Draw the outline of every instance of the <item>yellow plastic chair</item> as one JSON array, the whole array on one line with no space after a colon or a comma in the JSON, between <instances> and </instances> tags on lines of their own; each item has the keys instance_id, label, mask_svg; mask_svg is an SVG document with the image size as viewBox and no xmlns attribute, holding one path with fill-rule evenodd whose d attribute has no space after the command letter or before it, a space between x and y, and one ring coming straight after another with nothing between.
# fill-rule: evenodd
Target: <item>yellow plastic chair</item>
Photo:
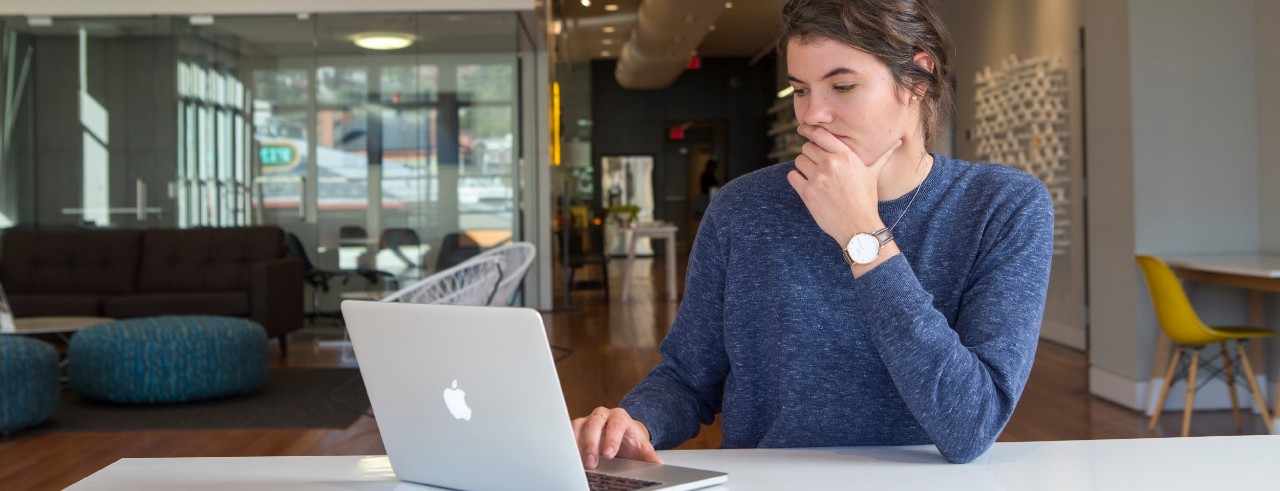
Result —
<instances>
[{"instance_id":1,"label":"yellow plastic chair","mask_svg":"<svg viewBox=\"0 0 1280 491\"><path fill-rule=\"evenodd\" d=\"M1174 351L1166 371L1158 402L1148 427L1154 429L1164 407L1169 389L1175 379L1187 378L1187 394L1183 415L1182 436L1188 436L1195 393L1197 389L1197 370L1203 366L1213 374L1216 370L1215 358L1201 358L1201 350L1216 343L1221 349L1223 374L1227 383L1237 430L1241 430L1241 420L1235 388L1236 384L1234 366L1243 367L1247 381L1268 433L1272 433L1272 424L1264 397L1257 384L1253 370L1248 360L1245 347L1249 339L1275 336L1275 332L1261 327L1209 326L1203 323L1195 312L1180 282L1170 267L1160 259L1150 256L1136 256L1136 260L1143 272L1161 328L1174 344ZM1228 342L1235 340L1235 356L1229 351ZM1189 353L1189 360L1182 364L1184 353Z\"/></svg>"}]
</instances>

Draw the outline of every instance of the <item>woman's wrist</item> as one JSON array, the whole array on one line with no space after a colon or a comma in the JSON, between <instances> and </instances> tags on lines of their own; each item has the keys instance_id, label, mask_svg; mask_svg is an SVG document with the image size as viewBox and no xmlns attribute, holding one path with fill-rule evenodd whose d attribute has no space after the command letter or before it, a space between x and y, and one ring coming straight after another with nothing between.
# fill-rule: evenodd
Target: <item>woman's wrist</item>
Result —
<instances>
[{"instance_id":1,"label":"woman's wrist","mask_svg":"<svg viewBox=\"0 0 1280 491\"><path fill-rule=\"evenodd\" d=\"M878 256L872 262L865 264L854 264L850 266L854 278L856 279L900 253L900 250L894 241L889 241L881 246Z\"/></svg>"},{"instance_id":2,"label":"woman's wrist","mask_svg":"<svg viewBox=\"0 0 1280 491\"><path fill-rule=\"evenodd\" d=\"M650 433L647 427L644 423L637 419L631 419L639 428L643 440L649 442L652 446L653 441Z\"/></svg>"}]
</instances>

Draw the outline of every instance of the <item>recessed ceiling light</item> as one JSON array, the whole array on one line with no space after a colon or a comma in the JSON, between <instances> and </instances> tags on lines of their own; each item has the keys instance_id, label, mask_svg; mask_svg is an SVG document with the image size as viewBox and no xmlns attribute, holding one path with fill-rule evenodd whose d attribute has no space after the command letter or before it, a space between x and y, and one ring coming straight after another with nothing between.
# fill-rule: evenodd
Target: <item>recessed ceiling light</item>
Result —
<instances>
[{"instance_id":1,"label":"recessed ceiling light","mask_svg":"<svg viewBox=\"0 0 1280 491\"><path fill-rule=\"evenodd\" d=\"M601 56L606 57L612 56L611 52L609 51L601 51L600 54Z\"/></svg>"},{"instance_id":2,"label":"recessed ceiling light","mask_svg":"<svg viewBox=\"0 0 1280 491\"><path fill-rule=\"evenodd\" d=\"M614 44L614 40L612 39L604 39L603 41L602 39L602 44L606 45L610 45Z\"/></svg>"},{"instance_id":3,"label":"recessed ceiling light","mask_svg":"<svg viewBox=\"0 0 1280 491\"><path fill-rule=\"evenodd\" d=\"M53 22L52 17L44 16L27 16L27 22L30 27L47 27L52 26Z\"/></svg>"},{"instance_id":4,"label":"recessed ceiling light","mask_svg":"<svg viewBox=\"0 0 1280 491\"><path fill-rule=\"evenodd\" d=\"M603 32L606 33L613 33L617 30L613 27L611 26L607 26L603 28Z\"/></svg>"},{"instance_id":5,"label":"recessed ceiling light","mask_svg":"<svg viewBox=\"0 0 1280 491\"><path fill-rule=\"evenodd\" d=\"M608 4L603 7L607 11L615 11L619 10L619 6L615 4Z\"/></svg>"},{"instance_id":6,"label":"recessed ceiling light","mask_svg":"<svg viewBox=\"0 0 1280 491\"><path fill-rule=\"evenodd\" d=\"M193 15L189 17L189 21L191 25L203 26L212 25L214 22L214 17L211 15Z\"/></svg>"},{"instance_id":7,"label":"recessed ceiling light","mask_svg":"<svg viewBox=\"0 0 1280 491\"><path fill-rule=\"evenodd\" d=\"M716 29L716 27L713 23L711 26L710 24L708 28L709 30L710 31L715 31Z\"/></svg>"},{"instance_id":8,"label":"recessed ceiling light","mask_svg":"<svg viewBox=\"0 0 1280 491\"><path fill-rule=\"evenodd\" d=\"M351 39L357 46L367 49L376 50L390 50L401 49L412 45L415 40L414 36L408 34L385 32L373 32L369 33L363 33L352 36Z\"/></svg>"},{"instance_id":9,"label":"recessed ceiling light","mask_svg":"<svg viewBox=\"0 0 1280 491\"><path fill-rule=\"evenodd\" d=\"M731 2L726 2L725 4L725 8L728 9L734 8L733 7L733 3Z\"/></svg>"},{"instance_id":10,"label":"recessed ceiling light","mask_svg":"<svg viewBox=\"0 0 1280 491\"><path fill-rule=\"evenodd\" d=\"M590 7L591 5L591 1L589 0L581 0L581 5L585 7Z\"/></svg>"}]
</instances>

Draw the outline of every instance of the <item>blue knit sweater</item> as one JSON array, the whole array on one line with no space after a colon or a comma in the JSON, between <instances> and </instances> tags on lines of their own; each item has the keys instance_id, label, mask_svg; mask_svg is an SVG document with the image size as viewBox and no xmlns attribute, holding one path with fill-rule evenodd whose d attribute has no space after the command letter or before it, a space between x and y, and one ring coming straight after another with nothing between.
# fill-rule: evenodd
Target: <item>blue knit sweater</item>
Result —
<instances>
[{"instance_id":1,"label":"blue knit sweater","mask_svg":"<svg viewBox=\"0 0 1280 491\"><path fill-rule=\"evenodd\" d=\"M837 242L820 229L786 178L794 163L773 165L729 182L714 198L698 231L689 264L686 292L674 325L660 347L663 359L620 405L647 426L657 449L672 448L691 438L722 412L724 448L935 444L947 461L968 463L990 448L1010 417L1032 367L1042 317L1052 254L1053 208L1045 187L1032 176L1007 166L969 163L935 155L935 165L893 233L901 253L855 280ZM911 199L911 193L878 205L883 222L892 225Z\"/></svg>"}]
</instances>

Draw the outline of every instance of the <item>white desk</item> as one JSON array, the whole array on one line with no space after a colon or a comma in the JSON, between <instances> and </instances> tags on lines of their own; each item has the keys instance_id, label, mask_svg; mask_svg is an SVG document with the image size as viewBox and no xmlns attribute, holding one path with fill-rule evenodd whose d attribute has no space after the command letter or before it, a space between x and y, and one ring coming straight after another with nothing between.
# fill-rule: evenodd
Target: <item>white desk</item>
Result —
<instances>
[{"instance_id":1,"label":"white desk","mask_svg":"<svg viewBox=\"0 0 1280 491\"><path fill-rule=\"evenodd\" d=\"M729 472L729 482L717 490L845 489L946 490L1068 490L1273 489L1280 480L1280 435L1012 443L999 443L973 463L961 465L946 464L933 446L802 449L667 451L661 454L667 463ZM117 490L295 490L325 489L406 491L433 488L396 481L385 456L121 459L67 489L78 491ZM519 455L494 455L494 464Z\"/></svg>"},{"instance_id":2,"label":"white desk","mask_svg":"<svg viewBox=\"0 0 1280 491\"><path fill-rule=\"evenodd\" d=\"M661 239L665 239L665 254L667 274L667 285L668 299L675 301L678 297L676 282L676 268L675 235L678 230L677 226L661 223L635 225L631 230L631 236L628 242L626 262L624 266L621 298L625 301L628 297L635 259L636 245L639 238L646 237Z\"/></svg>"}]
</instances>

